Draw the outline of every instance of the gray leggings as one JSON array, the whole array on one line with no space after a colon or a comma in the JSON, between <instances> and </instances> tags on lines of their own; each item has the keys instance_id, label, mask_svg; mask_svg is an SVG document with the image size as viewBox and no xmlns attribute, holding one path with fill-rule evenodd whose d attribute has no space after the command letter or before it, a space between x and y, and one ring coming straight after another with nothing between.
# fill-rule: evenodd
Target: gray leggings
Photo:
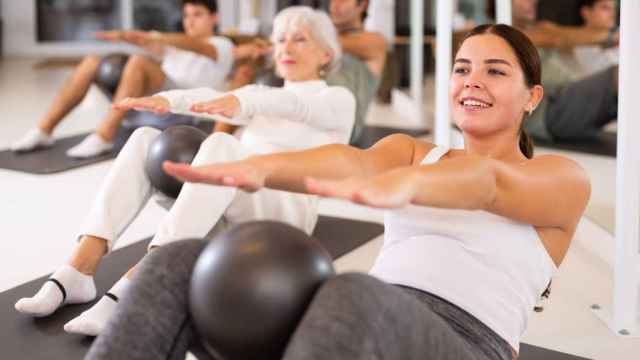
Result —
<instances>
[{"instance_id":1,"label":"gray leggings","mask_svg":"<svg viewBox=\"0 0 640 360\"><path fill-rule=\"evenodd\" d=\"M617 118L617 107L618 103L616 85L618 68L615 66L592 75L586 78L569 84L550 92L548 96L548 103L545 118L547 129L554 139L561 140L573 140L595 138L606 124Z\"/></svg>"},{"instance_id":2,"label":"gray leggings","mask_svg":"<svg viewBox=\"0 0 640 360\"><path fill-rule=\"evenodd\" d=\"M390 285L364 274L351 273L339 275L326 282L318 291L286 348L283 359L448 359L465 360L512 359L512 352L508 344L475 318L457 307L433 295L414 289ZM198 240L186 240L164 246L151 252L140 265L134 279L134 285L129 293L121 299L118 311L105 330L95 341L85 359L184 359L187 351L198 347L198 338L188 312L188 291L191 273L196 260L206 243Z\"/></svg>"}]
</instances>

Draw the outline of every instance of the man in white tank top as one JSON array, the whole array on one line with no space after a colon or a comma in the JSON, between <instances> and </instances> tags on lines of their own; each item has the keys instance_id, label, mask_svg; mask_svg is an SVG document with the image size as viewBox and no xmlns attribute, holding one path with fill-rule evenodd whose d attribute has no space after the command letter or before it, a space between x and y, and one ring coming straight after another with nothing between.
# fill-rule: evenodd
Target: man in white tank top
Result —
<instances>
[{"instance_id":1,"label":"man in white tank top","mask_svg":"<svg viewBox=\"0 0 640 360\"><path fill-rule=\"evenodd\" d=\"M138 96L176 88L210 87L219 90L225 90L225 83L235 59L259 56L261 51L257 46L249 45L235 48L229 39L215 35L214 28L218 21L217 4L215 0L184 0L183 5L183 25L186 33L169 33L134 31L109 31L96 33L96 38L107 41L129 43L140 47L161 60L161 65L152 57L145 55L132 55L128 60L114 96L114 101L127 97ZM23 152L50 146L54 143L53 132L56 127L73 108L82 101L97 74L102 58L93 54L84 58L38 125L29 131L11 146L12 151ZM77 158L85 158L99 155L111 150L116 132L127 112L111 109L95 131L79 144L68 151L66 155Z\"/></svg>"}]
</instances>

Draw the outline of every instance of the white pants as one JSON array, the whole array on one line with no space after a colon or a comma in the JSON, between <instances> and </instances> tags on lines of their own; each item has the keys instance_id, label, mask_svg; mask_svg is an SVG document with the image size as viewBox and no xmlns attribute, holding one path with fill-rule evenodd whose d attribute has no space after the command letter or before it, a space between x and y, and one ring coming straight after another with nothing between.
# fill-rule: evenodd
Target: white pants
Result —
<instances>
[{"instance_id":1,"label":"white pants","mask_svg":"<svg viewBox=\"0 0 640 360\"><path fill-rule=\"evenodd\" d=\"M253 220L275 220L284 222L301 229L310 235L317 221L317 198L313 196L266 189L253 193L246 193L234 188L201 184L185 183L179 195L162 221L149 246L160 246L177 240L205 237L223 217L230 224ZM80 235L90 235L107 240L110 252L115 242L154 194L159 192L153 189L144 169L146 157L150 144L161 132L153 128L143 127L134 132L121 151L110 170L86 219L81 228ZM248 149L233 136L223 133L216 133L209 136L202 144L192 164L199 165L241 160L256 152Z\"/></svg>"}]
</instances>

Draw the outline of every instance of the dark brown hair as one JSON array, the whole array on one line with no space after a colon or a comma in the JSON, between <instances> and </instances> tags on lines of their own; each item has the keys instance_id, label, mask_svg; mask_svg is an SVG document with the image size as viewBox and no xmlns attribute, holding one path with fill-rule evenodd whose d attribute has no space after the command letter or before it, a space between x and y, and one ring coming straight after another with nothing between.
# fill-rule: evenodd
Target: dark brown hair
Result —
<instances>
[{"instance_id":1,"label":"dark brown hair","mask_svg":"<svg viewBox=\"0 0 640 360\"><path fill-rule=\"evenodd\" d=\"M541 84L541 67L540 58L537 50L530 40L525 34L511 26L500 24L484 24L476 27L467 33L463 38L459 45L460 46L468 39L474 36L486 34L490 34L498 36L507 42L513 50L516 55L520 66L524 74L525 82L528 88ZM532 158L534 151L534 145L532 140L523 127L525 119L523 118L520 126L519 135L519 147L522 153L528 158Z\"/></svg>"},{"instance_id":2,"label":"dark brown hair","mask_svg":"<svg viewBox=\"0 0 640 360\"><path fill-rule=\"evenodd\" d=\"M185 4L200 5L205 7L212 13L217 13L218 11L218 7L217 0L183 0L182 2L182 6L187 5Z\"/></svg>"}]
</instances>

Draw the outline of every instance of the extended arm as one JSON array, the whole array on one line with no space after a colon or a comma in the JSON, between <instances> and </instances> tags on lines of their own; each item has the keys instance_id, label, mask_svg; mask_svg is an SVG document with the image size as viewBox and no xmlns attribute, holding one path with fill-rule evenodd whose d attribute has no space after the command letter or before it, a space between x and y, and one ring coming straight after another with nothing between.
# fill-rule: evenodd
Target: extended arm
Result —
<instances>
[{"instance_id":1,"label":"extended arm","mask_svg":"<svg viewBox=\"0 0 640 360\"><path fill-rule=\"evenodd\" d=\"M324 129L351 129L354 123L356 106L353 94L343 87L330 87L316 94L303 96L287 89L255 86L248 86L231 92L240 99L240 117L246 117L250 118L256 115L272 116L302 122L314 127Z\"/></svg>"},{"instance_id":2,"label":"extended arm","mask_svg":"<svg viewBox=\"0 0 640 360\"><path fill-rule=\"evenodd\" d=\"M130 43L137 46L143 47L147 47L154 43L177 48L184 50L191 51L206 56L216 61L218 60L218 51L216 47L210 43L207 39L191 37L181 33L163 33L152 31L148 32L144 31L119 31L107 31L95 33L95 37L102 40L117 42L121 41Z\"/></svg>"},{"instance_id":3,"label":"extended arm","mask_svg":"<svg viewBox=\"0 0 640 360\"><path fill-rule=\"evenodd\" d=\"M586 45L603 45L609 40L609 30L605 29L596 29L584 27L561 26L548 22L542 22L537 25L523 31L531 40L535 46L546 48L570 49L577 46ZM618 35L616 32L611 40L614 44L618 42Z\"/></svg>"},{"instance_id":4,"label":"extended arm","mask_svg":"<svg viewBox=\"0 0 640 360\"><path fill-rule=\"evenodd\" d=\"M265 186L275 189L297 192L306 192L305 178L310 177L322 179L343 179L354 176L369 177L397 167L410 166L415 160L415 153L425 154L433 145L417 141L405 135L393 135L383 139L366 151L340 144L328 145L308 150L255 156L243 161L231 163L196 167L178 164L165 164L165 171L185 181L238 187L248 191L255 191Z\"/></svg>"},{"instance_id":5,"label":"extended arm","mask_svg":"<svg viewBox=\"0 0 640 360\"><path fill-rule=\"evenodd\" d=\"M372 206L388 208L401 207L409 204L445 208L488 211L512 219L540 227L562 228L575 226L587 203L590 193L590 185L586 174L576 163L558 156L543 156L521 163L511 163L478 156L462 156L427 165L399 168L372 178L356 177L339 182L331 181L316 181L312 184L317 188L313 192L321 195L344 198Z\"/></svg>"},{"instance_id":6,"label":"extended arm","mask_svg":"<svg viewBox=\"0 0 640 360\"><path fill-rule=\"evenodd\" d=\"M342 47L344 53L350 54L360 59L367 64L371 72L378 76L382 74L386 58L386 44L384 38L381 34L373 32L360 32L362 33L347 34L339 36L339 41Z\"/></svg>"}]
</instances>

